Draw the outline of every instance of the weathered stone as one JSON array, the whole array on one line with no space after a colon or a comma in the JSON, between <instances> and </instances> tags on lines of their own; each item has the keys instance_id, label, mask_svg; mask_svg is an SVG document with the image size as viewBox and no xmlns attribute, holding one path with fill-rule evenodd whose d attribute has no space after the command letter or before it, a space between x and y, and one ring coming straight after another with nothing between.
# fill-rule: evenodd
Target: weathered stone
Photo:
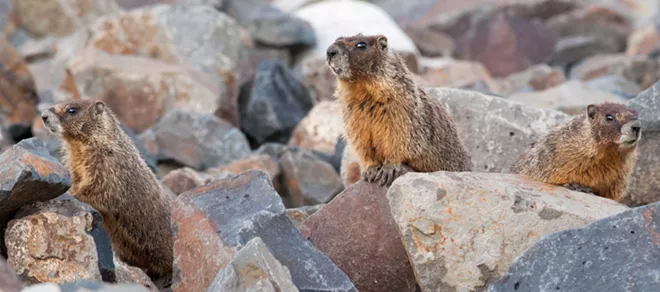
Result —
<instances>
[{"instance_id":1,"label":"weathered stone","mask_svg":"<svg viewBox=\"0 0 660 292\"><path fill-rule=\"evenodd\" d=\"M627 79L622 76L616 75L608 75L592 79L586 83L586 85L597 90L611 93L612 94L617 95L625 99L629 99L633 98L642 91L641 87L635 83Z\"/></svg>"},{"instance_id":2,"label":"weathered stone","mask_svg":"<svg viewBox=\"0 0 660 292\"><path fill-rule=\"evenodd\" d=\"M64 193L72 185L71 177L67 169L49 154L43 143L37 138L31 138L20 142L0 155L0 230L3 230L8 222L22 206L36 202L50 200Z\"/></svg>"},{"instance_id":3,"label":"weathered stone","mask_svg":"<svg viewBox=\"0 0 660 292\"><path fill-rule=\"evenodd\" d=\"M434 30L412 26L408 26L404 28L405 33L411 38L422 55L428 57L441 57L439 56L449 57L453 56L456 48L455 43L451 36Z\"/></svg>"},{"instance_id":4,"label":"weathered stone","mask_svg":"<svg viewBox=\"0 0 660 292\"><path fill-rule=\"evenodd\" d=\"M123 262L114 255L114 263L116 267L115 273L116 275L116 283L125 284L138 284L143 286L150 291L158 292L159 291L157 287L143 270L139 268L130 266Z\"/></svg>"},{"instance_id":5,"label":"weathered stone","mask_svg":"<svg viewBox=\"0 0 660 292\"><path fill-rule=\"evenodd\" d=\"M644 28L634 31L628 38L626 49L626 55L632 56L639 55L649 55L655 51L660 50L660 28L658 28L654 25L651 25Z\"/></svg>"},{"instance_id":6,"label":"weathered stone","mask_svg":"<svg viewBox=\"0 0 660 292\"><path fill-rule=\"evenodd\" d=\"M253 140L259 145L267 141L284 143L288 141L294 128L307 114L313 106L313 102L304 86L289 70L281 61L266 60L261 62L258 66L253 86L248 96L241 100L241 129Z\"/></svg>"},{"instance_id":7,"label":"weathered stone","mask_svg":"<svg viewBox=\"0 0 660 292\"><path fill-rule=\"evenodd\" d=\"M213 114L222 107L222 102L218 97L220 93L209 76L189 66L168 64L164 62L143 57L109 55L97 49L89 48L79 57L71 61L69 68L75 80L76 88L84 99L94 99L103 100L114 112L120 121L138 134L144 131L155 124L169 111L173 109L179 109L207 114Z\"/></svg>"},{"instance_id":8,"label":"weathered stone","mask_svg":"<svg viewBox=\"0 0 660 292\"><path fill-rule=\"evenodd\" d=\"M84 280L68 283L64 283L59 286L53 283L45 283L33 285L26 288L21 292L149 292L149 290L143 286L136 284L115 284L105 283L98 281Z\"/></svg>"},{"instance_id":9,"label":"weathered stone","mask_svg":"<svg viewBox=\"0 0 660 292\"><path fill-rule=\"evenodd\" d=\"M206 178L201 174L195 170L191 168L187 167L183 167L172 171L162 178L162 183L166 186L176 195L178 195L201 185L206 182Z\"/></svg>"},{"instance_id":10,"label":"weathered stone","mask_svg":"<svg viewBox=\"0 0 660 292\"><path fill-rule=\"evenodd\" d=\"M314 150L304 149L299 147L282 144L278 143L268 142L261 145L258 149L254 151L254 154L264 154L269 156L274 159L275 163L279 163L283 155L289 152L296 153L304 152L328 163L332 165L337 172L339 172L340 162L340 158L335 154L331 154ZM338 143L336 146L339 147L343 147ZM337 140L342 140L341 138Z\"/></svg>"},{"instance_id":11,"label":"weathered stone","mask_svg":"<svg viewBox=\"0 0 660 292\"><path fill-rule=\"evenodd\" d=\"M570 80L560 85L543 91L512 94L508 99L515 102L519 102L527 106L535 108L556 109L571 114L579 114L584 112L589 104L596 104L604 102L616 102L621 103L626 101L619 96L592 88L588 86L583 82L576 80Z\"/></svg>"},{"instance_id":12,"label":"weathered stone","mask_svg":"<svg viewBox=\"0 0 660 292\"><path fill-rule=\"evenodd\" d=\"M499 91L498 85L493 79L490 74L481 63L469 61L460 61L449 59L437 59L421 63L427 67L424 73L420 77L421 85L429 87L468 87L473 86L479 82L484 82L490 91Z\"/></svg>"},{"instance_id":13,"label":"weathered stone","mask_svg":"<svg viewBox=\"0 0 660 292\"><path fill-rule=\"evenodd\" d=\"M465 172L460 173L438 172L431 174L409 173L397 179L389 189L387 195L392 213L422 291L481 291L504 274L516 258L545 235L562 230L584 226L592 221L624 211L626 207L611 200L537 182L523 176L504 174Z\"/></svg>"},{"instance_id":14,"label":"weathered stone","mask_svg":"<svg viewBox=\"0 0 660 292\"><path fill-rule=\"evenodd\" d=\"M21 291L23 284L20 282L15 273L9 266L4 258L0 258L0 291L7 292L17 292Z\"/></svg>"},{"instance_id":15,"label":"weathered stone","mask_svg":"<svg viewBox=\"0 0 660 292\"><path fill-rule=\"evenodd\" d=\"M525 252L509 269L508 273L488 289L491 292L516 291L520 292L543 291L591 292L602 291L655 291L660 285L658 274L660 258L660 202L651 205L636 208L599 220L581 228L563 231L552 234L539 241Z\"/></svg>"},{"instance_id":16,"label":"weathered stone","mask_svg":"<svg viewBox=\"0 0 660 292\"><path fill-rule=\"evenodd\" d=\"M567 114L554 110L530 108L504 99L473 92L448 88L439 88L435 89L428 89L429 94L441 100L451 117L466 148L472 155L474 171L501 172L513 164L520 154L541 137L546 134L549 129L563 123L570 118Z\"/></svg>"},{"instance_id":17,"label":"weathered stone","mask_svg":"<svg viewBox=\"0 0 660 292\"><path fill-rule=\"evenodd\" d=\"M283 47L304 48L314 46L316 42L315 33L313 29L307 22L259 0L241 0L239 1L227 1L227 5L223 8L242 25L247 28L253 40L258 43L276 47Z\"/></svg>"},{"instance_id":18,"label":"weathered stone","mask_svg":"<svg viewBox=\"0 0 660 292\"><path fill-rule=\"evenodd\" d=\"M473 60L481 62L493 76L502 77L527 69L533 65L544 62L552 53L557 38L547 26L538 19L529 19L497 10L484 16L478 20L473 29L459 44L457 51L457 55L465 59Z\"/></svg>"},{"instance_id":19,"label":"weathered stone","mask_svg":"<svg viewBox=\"0 0 660 292\"><path fill-rule=\"evenodd\" d=\"M32 76L24 60L7 40L4 36L0 36L0 119L5 115L6 121L5 127L14 140L19 140L28 136L29 131L32 121L36 116L36 110L37 100L35 84Z\"/></svg>"},{"instance_id":20,"label":"weathered stone","mask_svg":"<svg viewBox=\"0 0 660 292\"><path fill-rule=\"evenodd\" d=\"M360 33L365 35L382 34L387 35L389 47L401 54L410 70L414 72L418 71L417 61L416 57L419 53L413 42L383 9L371 3L364 1L329 0L308 5L294 12L294 15L310 23L316 33L317 42L315 47L302 53L295 65L314 60L325 60L327 47L335 41L337 37L354 35ZM317 73L322 74L325 68L319 67Z\"/></svg>"},{"instance_id":21,"label":"weathered stone","mask_svg":"<svg viewBox=\"0 0 660 292\"><path fill-rule=\"evenodd\" d=\"M235 160L239 160L249 155L250 149L248 142L242 132L225 121L213 115L180 110L174 110L169 112L153 127L140 135L140 139L146 146L153 153L157 153L158 160L172 159L184 165L200 170L228 163Z\"/></svg>"},{"instance_id":22,"label":"weathered stone","mask_svg":"<svg viewBox=\"0 0 660 292\"><path fill-rule=\"evenodd\" d=\"M660 201L660 172L660 158L657 154L660 149L660 117L658 114L660 111L660 81L641 93L635 98L630 100L627 105L637 111L639 118L642 122L642 137L639 143L639 155L629 183L628 190L629 197L625 203L632 206L636 206L643 205Z\"/></svg>"},{"instance_id":23,"label":"weathered stone","mask_svg":"<svg viewBox=\"0 0 660 292\"><path fill-rule=\"evenodd\" d=\"M234 174L236 175L252 169L258 169L267 173L272 183L276 190L280 189L279 183L281 171L279 165L271 156L264 154L253 154L241 160L235 161L223 166L209 169L205 172L209 177L217 179L223 178L228 174Z\"/></svg>"},{"instance_id":24,"label":"weathered stone","mask_svg":"<svg viewBox=\"0 0 660 292\"><path fill-rule=\"evenodd\" d=\"M316 103L326 100L334 100L333 96L336 89L336 78L333 72L327 65L327 60L318 58L316 59L309 58L301 61L299 65L298 65L303 84L309 91L312 100Z\"/></svg>"},{"instance_id":25,"label":"weathered stone","mask_svg":"<svg viewBox=\"0 0 660 292\"><path fill-rule=\"evenodd\" d=\"M286 214L296 227L303 223L307 218L317 212L321 208L326 204L318 204L316 205L299 207L295 208L286 209Z\"/></svg>"},{"instance_id":26,"label":"weathered stone","mask_svg":"<svg viewBox=\"0 0 660 292\"><path fill-rule=\"evenodd\" d=\"M314 106L304 119L297 125L293 132L289 145L330 153L334 153L335 147L337 140L344 132L344 125L340 104L336 101L322 101Z\"/></svg>"},{"instance_id":27,"label":"weathered stone","mask_svg":"<svg viewBox=\"0 0 660 292\"><path fill-rule=\"evenodd\" d=\"M498 84L496 93L506 96L516 93L522 92L537 91L545 90L560 85L566 81L566 77L563 71L557 68L551 67L545 64L539 64L524 71L512 74L505 78L496 80Z\"/></svg>"},{"instance_id":28,"label":"weathered stone","mask_svg":"<svg viewBox=\"0 0 660 292\"><path fill-rule=\"evenodd\" d=\"M343 189L339 175L331 165L326 162L319 159L308 153L303 151L299 152L288 152L283 155L280 162L285 201L287 207L298 207L306 205L313 205L328 202Z\"/></svg>"},{"instance_id":29,"label":"weathered stone","mask_svg":"<svg viewBox=\"0 0 660 292\"><path fill-rule=\"evenodd\" d=\"M619 75L635 83L644 89L648 88L660 79L660 61L643 56L629 56L622 54L602 54L589 57L572 68L569 75L573 79L579 79L584 81L588 81L600 77L608 75Z\"/></svg>"},{"instance_id":30,"label":"weathered stone","mask_svg":"<svg viewBox=\"0 0 660 292\"><path fill-rule=\"evenodd\" d=\"M114 55L130 55L151 58L170 63L178 63L185 62L194 68L211 76L210 80L220 91L220 108L215 114L237 126L239 121L237 104L239 76L235 73L240 55L241 45L240 27L233 19L209 6L174 4L176 5L159 4L136 9L106 17L100 20L91 28L92 34L88 44Z\"/></svg>"},{"instance_id":31,"label":"weathered stone","mask_svg":"<svg viewBox=\"0 0 660 292\"><path fill-rule=\"evenodd\" d=\"M398 232L398 228L392 217L386 196L386 189L363 181L347 189L313 215L306 219L299 228L305 237L311 240L317 248L323 252L348 275L359 291L402 291L416 291L415 276Z\"/></svg>"},{"instance_id":32,"label":"weathered stone","mask_svg":"<svg viewBox=\"0 0 660 292\"><path fill-rule=\"evenodd\" d=\"M38 202L22 208L13 220L9 222L6 232L6 240L8 263L16 272L25 284L45 283L43 282L63 283L86 279L101 280L101 275L99 270L97 252L93 237L89 234L94 226L94 219L91 212L72 201L53 200L46 202Z\"/></svg>"},{"instance_id":33,"label":"weathered stone","mask_svg":"<svg viewBox=\"0 0 660 292\"><path fill-rule=\"evenodd\" d=\"M229 292L236 291L262 291L267 292L288 291L295 292L299 291L293 283L291 277L289 270L284 266L271 254L263 240L259 237L255 237L249 241L239 250L225 268L219 272L208 292L223 291Z\"/></svg>"},{"instance_id":34,"label":"weathered stone","mask_svg":"<svg viewBox=\"0 0 660 292\"><path fill-rule=\"evenodd\" d=\"M253 48L244 48L241 52L241 57L238 66L238 70L240 73L239 85L243 88L249 88L257 72L257 67L259 63L265 60L278 60L286 64L290 64L291 55L289 51L285 49L258 46Z\"/></svg>"},{"instance_id":35,"label":"weathered stone","mask_svg":"<svg viewBox=\"0 0 660 292\"><path fill-rule=\"evenodd\" d=\"M51 0L45 1L23 0L12 0L14 7L14 12L21 26L33 35L37 37L52 36L66 36L78 29L86 26L92 23L101 16L115 13L119 11L119 7L115 0L96 0L88 1L66 0Z\"/></svg>"},{"instance_id":36,"label":"weathered stone","mask_svg":"<svg viewBox=\"0 0 660 292\"><path fill-rule=\"evenodd\" d=\"M361 172L358 159L349 144L344 149L342 155L340 174L343 186L346 188L351 185L355 183L361 179Z\"/></svg>"},{"instance_id":37,"label":"weathered stone","mask_svg":"<svg viewBox=\"0 0 660 292\"><path fill-rule=\"evenodd\" d=\"M289 269L294 284L301 291L357 291L346 275L301 235L286 215L279 196L273 189L265 172L258 170L251 170L238 175L197 188L180 195L173 204L174 252L175 253L173 291L206 291L220 270L227 265L238 250L253 238L260 237L277 260Z\"/></svg>"}]
</instances>

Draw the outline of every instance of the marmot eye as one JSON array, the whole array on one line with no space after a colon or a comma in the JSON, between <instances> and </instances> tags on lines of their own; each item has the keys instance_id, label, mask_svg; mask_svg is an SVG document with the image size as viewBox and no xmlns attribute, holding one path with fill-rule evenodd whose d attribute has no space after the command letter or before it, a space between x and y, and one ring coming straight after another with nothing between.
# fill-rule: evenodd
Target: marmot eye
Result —
<instances>
[{"instance_id":1,"label":"marmot eye","mask_svg":"<svg viewBox=\"0 0 660 292\"><path fill-rule=\"evenodd\" d=\"M77 112L77 108L73 107L70 108L66 111L70 114L75 114Z\"/></svg>"},{"instance_id":2,"label":"marmot eye","mask_svg":"<svg viewBox=\"0 0 660 292\"><path fill-rule=\"evenodd\" d=\"M610 121L613 120L614 120L614 118L611 114L607 114L606 117L606 119Z\"/></svg>"},{"instance_id":3,"label":"marmot eye","mask_svg":"<svg viewBox=\"0 0 660 292\"><path fill-rule=\"evenodd\" d=\"M360 42L356 44L356 47L362 49L366 48L366 46L367 46L365 42Z\"/></svg>"}]
</instances>

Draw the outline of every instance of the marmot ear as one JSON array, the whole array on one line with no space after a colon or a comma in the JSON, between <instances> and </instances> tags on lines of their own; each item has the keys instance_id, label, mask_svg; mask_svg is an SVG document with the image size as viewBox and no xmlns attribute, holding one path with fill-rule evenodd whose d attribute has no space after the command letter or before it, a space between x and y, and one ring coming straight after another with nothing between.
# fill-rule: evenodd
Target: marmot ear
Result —
<instances>
[{"instance_id":1,"label":"marmot ear","mask_svg":"<svg viewBox=\"0 0 660 292\"><path fill-rule=\"evenodd\" d=\"M376 42L378 47L382 50L383 50L387 49L388 43L387 37L382 35L379 35Z\"/></svg>"},{"instance_id":2,"label":"marmot ear","mask_svg":"<svg viewBox=\"0 0 660 292\"><path fill-rule=\"evenodd\" d=\"M105 106L104 102L100 101L96 101L94 105L95 111L97 115L103 113L104 109L105 111Z\"/></svg>"},{"instance_id":3,"label":"marmot ear","mask_svg":"<svg viewBox=\"0 0 660 292\"><path fill-rule=\"evenodd\" d=\"M596 113L597 108L596 105L592 104L589 104L587 107L587 111L588 117L593 119Z\"/></svg>"}]
</instances>

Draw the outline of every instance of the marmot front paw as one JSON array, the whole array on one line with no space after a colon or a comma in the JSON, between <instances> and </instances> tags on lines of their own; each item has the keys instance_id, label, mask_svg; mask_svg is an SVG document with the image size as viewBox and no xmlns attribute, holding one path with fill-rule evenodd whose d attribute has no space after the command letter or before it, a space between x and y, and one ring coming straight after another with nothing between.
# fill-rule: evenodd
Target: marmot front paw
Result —
<instances>
[{"instance_id":1,"label":"marmot front paw","mask_svg":"<svg viewBox=\"0 0 660 292\"><path fill-rule=\"evenodd\" d=\"M392 184L395 179L411 170L408 166L404 164L399 163L397 164L388 164L380 166L371 166L364 172L363 176L367 182L376 183L381 186L388 187Z\"/></svg>"},{"instance_id":2,"label":"marmot front paw","mask_svg":"<svg viewBox=\"0 0 660 292\"><path fill-rule=\"evenodd\" d=\"M569 184L565 184L562 186L570 190L586 193L593 193L593 191L591 188L583 186L579 184L575 183L571 183Z\"/></svg>"}]
</instances>

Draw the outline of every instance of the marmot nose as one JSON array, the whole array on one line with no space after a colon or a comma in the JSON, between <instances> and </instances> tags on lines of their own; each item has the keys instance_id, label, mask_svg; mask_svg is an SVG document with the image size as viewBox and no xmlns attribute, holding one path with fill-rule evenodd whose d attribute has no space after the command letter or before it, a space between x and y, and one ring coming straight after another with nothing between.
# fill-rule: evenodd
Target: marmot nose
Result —
<instances>
[{"instance_id":1,"label":"marmot nose","mask_svg":"<svg viewBox=\"0 0 660 292\"><path fill-rule=\"evenodd\" d=\"M332 46L330 47L329 47L326 53L327 57L327 58L331 58L335 56L338 52L339 51L335 48L337 47Z\"/></svg>"},{"instance_id":2,"label":"marmot nose","mask_svg":"<svg viewBox=\"0 0 660 292\"><path fill-rule=\"evenodd\" d=\"M641 128L639 125L635 125L631 127L631 128L637 137L638 136L639 136Z\"/></svg>"},{"instance_id":3,"label":"marmot nose","mask_svg":"<svg viewBox=\"0 0 660 292\"><path fill-rule=\"evenodd\" d=\"M41 116L42 119L44 123L47 122L48 118L48 116L44 114L44 115Z\"/></svg>"}]
</instances>

